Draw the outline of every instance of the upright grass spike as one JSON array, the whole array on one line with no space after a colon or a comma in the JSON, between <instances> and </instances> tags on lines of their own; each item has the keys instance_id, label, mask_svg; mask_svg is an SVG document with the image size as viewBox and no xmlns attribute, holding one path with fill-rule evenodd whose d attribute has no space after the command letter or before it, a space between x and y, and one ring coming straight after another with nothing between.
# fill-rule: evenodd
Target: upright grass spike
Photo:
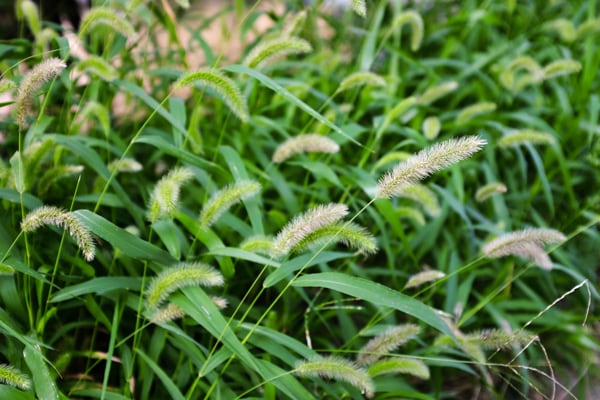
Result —
<instances>
[{"instance_id":1,"label":"upright grass spike","mask_svg":"<svg viewBox=\"0 0 600 400\"><path fill-rule=\"evenodd\" d=\"M302 251L308 249L317 249L329 243L341 242L348 247L356 249L359 253L368 255L376 253L378 248L376 239L364 228L354 223L338 222L322 227L310 233L299 243L294 247L293 251Z\"/></svg>"},{"instance_id":2,"label":"upright grass spike","mask_svg":"<svg viewBox=\"0 0 600 400\"><path fill-rule=\"evenodd\" d=\"M438 280L446 276L444 272L436 270L426 270L409 277L409 279L403 288L405 289L417 287L430 282Z\"/></svg>"},{"instance_id":3,"label":"upright grass spike","mask_svg":"<svg viewBox=\"0 0 600 400\"><path fill-rule=\"evenodd\" d=\"M215 93L224 101L232 112L243 122L249 121L249 114L247 102L241 91L234 81L229 78L219 70L215 69L201 69L196 71L184 74L175 84L175 88L177 89L194 84L211 89Z\"/></svg>"},{"instance_id":4,"label":"upright grass spike","mask_svg":"<svg viewBox=\"0 0 600 400\"><path fill-rule=\"evenodd\" d=\"M49 58L36 65L32 70L27 73L18 86L15 99L15 106L17 123L22 127L25 125L25 117L31 105L31 99L40 88L46 83L58 76L66 67L65 62L58 58Z\"/></svg>"},{"instance_id":5,"label":"upright grass spike","mask_svg":"<svg viewBox=\"0 0 600 400\"><path fill-rule=\"evenodd\" d=\"M43 206L34 210L27 214L21 223L21 229L25 232L32 232L45 225L54 225L67 230L75 240L84 257L88 262L93 260L95 256L95 245L90 231L76 218L74 214L53 206Z\"/></svg>"},{"instance_id":6,"label":"upright grass spike","mask_svg":"<svg viewBox=\"0 0 600 400\"><path fill-rule=\"evenodd\" d=\"M82 38L96 27L101 25L111 29L114 31L119 33L127 38L133 37L135 34L135 30L132 24L118 14L113 9L106 7L93 7L84 17L81 22L78 35L81 40Z\"/></svg>"},{"instance_id":7,"label":"upright grass spike","mask_svg":"<svg viewBox=\"0 0 600 400\"><path fill-rule=\"evenodd\" d=\"M172 170L165 176L161 178L155 186L150 198L147 215L150 222L155 222L160 219L172 217L178 205L181 186L188 181L192 179L194 175L191 169L184 167L180 167Z\"/></svg>"},{"instance_id":8,"label":"upright grass spike","mask_svg":"<svg viewBox=\"0 0 600 400\"><path fill-rule=\"evenodd\" d=\"M401 195L405 189L430 175L455 163L469 157L474 153L480 150L487 142L478 136L467 136L456 139L451 139L435 144L429 148L421 151L399 164L379 180L375 198L389 198Z\"/></svg>"},{"instance_id":9,"label":"upright grass spike","mask_svg":"<svg viewBox=\"0 0 600 400\"><path fill-rule=\"evenodd\" d=\"M425 380L430 378L430 371L426 364L420 360L412 358L396 356L397 357L383 359L371 365L368 369L368 374L373 377L386 374L407 374Z\"/></svg>"},{"instance_id":10,"label":"upright grass spike","mask_svg":"<svg viewBox=\"0 0 600 400\"><path fill-rule=\"evenodd\" d=\"M360 389L363 394L368 398L374 397L375 392L375 388L372 380L365 370L359 367L350 361L339 357L333 356L322 357L320 356L313 359L298 362L295 367L294 372L296 375L304 377L320 377L328 379L341 380L346 382Z\"/></svg>"},{"instance_id":11,"label":"upright grass spike","mask_svg":"<svg viewBox=\"0 0 600 400\"><path fill-rule=\"evenodd\" d=\"M482 202L494 195L507 192L507 187L503 183L497 182L493 182L488 184L487 184L482 187L478 189L475 195L475 200L478 202Z\"/></svg>"},{"instance_id":12,"label":"upright grass spike","mask_svg":"<svg viewBox=\"0 0 600 400\"><path fill-rule=\"evenodd\" d=\"M424 25L423 20L420 14L413 10L408 10L400 13L392 23L392 30L396 30L401 28L406 23L410 24L411 30L411 50L414 51L418 50L420 48L424 35Z\"/></svg>"},{"instance_id":13,"label":"upright grass spike","mask_svg":"<svg viewBox=\"0 0 600 400\"><path fill-rule=\"evenodd\" d=\"M351 8L355 13L361 17L366 18L367 14L367 11L366 0L352 0L351 3Z\"/></svg>"},{"instance_id":14,"label":"upright grass spike","mask_svg":"<svg viewBox=\"0 0 600 400\"><path fill-rule=\"evenodd\" d=\"M458 82L454 81L448 81L428 89L422 94L416 98L418 104L423 105L428 105L449 94L456 90L459 87Z\"/></svg>"},{"instance_id":15,"label":"upright grass spike","mask_svg":"<svg viewBox=\"0 0 600 400\"><path fill-rule=\"evenodd\" d=\"M503 148L512 147L517 147L527 143L534 144L534 145L541 144L541 145L546 144L550 145L556 143L556 141L553 135L549 133L532 129L522 129L518 130L514 130L501 137L497 142L498 146Z\"/></svg>"},{"instance_id":16,"label":"upright grass spike","mask_svg":"<svg viewBox=\"0 0 600 400\"><path fill-rule=\"evenodd\" d=\"M320 205L312 208L302 214L297 216L283 228L275 238L273 242L272 256L276 257L281 257L288 254L311 233L323 227L339 221L348 214L348 209L346 205L332 203L325 205Z\"/></svg>"},{"instance_id":17,"label":"upright grass spike","mask_svg":"<svg viewBox=\"0 0 600 400\"><path fill-rule=\"evenodd\" d=\"M6 364L0 364L0 383L1 383L15 387L25 391L28 391L31 387L31 378L16 368L10 365Z\"/></svg>"},{"instance_id":18,"label":"upright grass spike","mask_svg":"<svg viewBox=\"0 0 600 400\"><path fill-rule=\"evenodd\" d=\"M385 87L387 84L384 78L372 72L368 71L358 71L360 72L355 72L349 75L341 81L335 93L340 93L346 90L360 86Z\"/></svg>"},{"instance_id":19,"label":"upright grass spike","mask_svg":"<svg viewBox=\"0 0 600 400\"><path fill-rule=\"evenodd\" d=\"M250 51L243 63L250 68L260 68L271 62L275 59L292 54L300 54L307 53L312 51L312 47L309 42L303 39L295 37L287 37L283 37L264 41L260 43Z\"/></svg>"},{"instance_id":20,"label":"upright grass spike","mask_svg":"<svg viewBox=\"0 0 600 400\"><path fill-rule=\"evenodd\" d=\"M362 366L364 366L372 364L388 353L395 350L402 345L415 336L420 332L419 326L412 324L405 324L403 325L395 326L387 329L382 332L369 341L366 345L361 348L357 357L357 363Z\"/></svg>"},{"instance_id":21,"label":"upright grass spike","mask_svg":"<svg viewBox=\"0 0 600 400\"><path fill-rule=\"evenodd\" d=\"M557 230L545 228L528 228L522 230L506 233L499 236L487 242L482 248L482 253L485 257L492 258L497 258L509 255L515 255L533 261L539 266L545 269L551 269L552 265L551 261L542 247L546 244L553 243L560 243L566 240L566 236Z\"/></svg>"},{"instance_id":22,"label":"upright grass spike","mask_svg":"<svg viewBox=\"0 0 600 400\"><path fill-rule=\"evenodd\" d=\"M223 213L227 211L233 205L258 193L262 187L258 182L244 180L228 186L214 193L203 207L199 218L201 226L208 227L215 223Z\"/></svg>"},{"instance_id":23,"label":"upright grass spike","mask_svg":"<svg viewBox=\"0 0 600 400\"><path fill-rule=\"evenodd\" d=\"M280 163L299 153L305 153L316 152L333 154L338 152L340 148L338 144L328 137L316 134L302 134L288 139L277 147L272 157L273 162Z\"/></svg>"},{"instance_id":24,"label":"upright grass spike","mask_svg":"<svg viewBox=\"0 0 600 400\"><path fill-rule=\"evenodd\" d=\"M181 288L188 286L222 286L224 282L223 275L211 266L197 262L188 263L182 262L164 270L151 280L145 291L146 305L149 310L157 309L168 297L172 293Z\"/></svg>"}]
</instances>

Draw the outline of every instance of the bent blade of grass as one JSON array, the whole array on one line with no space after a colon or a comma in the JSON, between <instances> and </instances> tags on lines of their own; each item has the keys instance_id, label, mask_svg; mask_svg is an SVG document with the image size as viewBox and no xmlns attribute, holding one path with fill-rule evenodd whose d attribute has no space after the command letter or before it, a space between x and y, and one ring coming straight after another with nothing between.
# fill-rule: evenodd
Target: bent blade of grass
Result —
<instances>
[{"instance_id":1,"label":"bent blade of grass","mask_svg":"<svg viewBox=\"0 0 600 400\"><path fill-rule=\"evenodd\" d=\"M138 277L125 277L112 276L108 277L98 277L82 283L69 286L54 293L50 300L51 303L60 302L64 301L87 294L102 295L108 292L120 290L139 292L142 287L142 280Z\"/></svg>"},{"instance_id":2,"label":"bent blade of grass","mask_svg":"<svg viewBox=\"0 0 600 400\"><path fill-rule=\"evenodd\" d=\"M305 275L298 278L293 284L293 286L302 287L314 287L327 288L333 290L371 302L371 303L392 308L410 315L418 319L455 339L455 337L450 328L432 308L417 300L383 285L361 278L352 277L346 274L334 272L326 272Z\"/></svg>"},{"instance_id":3,"label":"bent blade of grass","mask_svg":"<svg viewBox=\"0 0 600 400\"><path fill-rule=\"evenodd\" d=\"M145 353L139 348L137 348L136 353L156 375L162 383L169 394L171 399L176 400L185 400L185 398L177 386L165 371L153 360Z\"/></svg>"},{"instance_id":4,"label":"bent blade of grass","mask_svg":"<svg viewBox=\"0 0 600 400\"><path fill-rule=\"evenodd\" d=\"M123 229L118 227L104 218L87 210L78 210L73 212L82 224L84 225L96 235L108 242L116 248L120 250L126 255L132 258L137 259L154 261L163 264L171 264L178 261L165 251L135 236Z\"/></svg>"},{"instance_id":5,"label":"bent blade of grass","mask_svg":"<svg viewBox=\"0 0 600 400\"><path fill-rule=\"evenodd\" d=\"M172 296L173 302L183 309L186 314L202 326L228 349L247 367L255 371L266 381L270 381L285 394L291 398L306 399L313 399L315 398L294 379L279 377L279 372L275 366L268 362L268 366L256 359L238 338L213 302L202 289L195 287L182 288L181 293ZM199 376L205 376L205 371L200 369Z\"/></svg>"},{"instance_id":6,"label":"bent blade of grass","mask_svg":"<svg viewBox=\"0 0 600 400\"><path fill-rule=\"evenodd\" d=\"M247 66L235 64L222 68L225 70L241 74L247 74L260 82L267 87L291 102L320 122L348 140L361 147L365 147L362 144L347 134L340 128L311 107L295 96L286 89L270 78L258 71L247 67Z\"/></svg>"},{"instance_id":7,"label":"bent blade of grass","mask_svg":"<svg viewBox=\"0 0 600 400\"><path fill-rule=\"evenodd\" d=\"M32 374L33 386L38 399L41 400L59 400L59 393L56 384L47 367L45 358L42 354L39 345L27 345L23 352L24 359Z\"/></svg>"},{"instance_id":8,"label":"bent blade of grass","mask_svg":"<svg viewBox=\"0 0 600 400\"><path fill-rule=\"evenodd\" d=\"M304 267L305 268L321 263L325 263L347 257L352 257L353 254L345 252L335 252L323 251L315 257L312 253L306 254L281 263L281 266L271 273L264 281L263 286L267 288L273 286L292 273Z\"/></svg>"}]
</instances>

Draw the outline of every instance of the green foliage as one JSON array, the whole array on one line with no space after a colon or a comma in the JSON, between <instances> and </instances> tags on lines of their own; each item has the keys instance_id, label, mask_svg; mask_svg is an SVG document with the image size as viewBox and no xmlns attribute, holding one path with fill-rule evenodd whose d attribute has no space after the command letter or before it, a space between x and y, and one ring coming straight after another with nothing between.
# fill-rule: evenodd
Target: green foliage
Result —
<instances>
[{"instance_id":1,"label":"green foliage","mask_svg":"<svg viewBox=\"0 0 600 400\"><path fill-rule=\"evenodd\" d=\"M599 384L596 281L600 214L600 46L600 10L594 1L515 2L412 2L414 9L404 9L399 2L352 1L348 10L306 6L299 12L291 4L275 11L238 2L218 13L204 13L205 2L104 1L85 15L76 33L40 19L45 15L32 1L19 0L14 10L23 36L0 43L0 342L0 398L202 399L441 398L508 398L564 397L585 398Z\"/></svg>"}]
</instances>

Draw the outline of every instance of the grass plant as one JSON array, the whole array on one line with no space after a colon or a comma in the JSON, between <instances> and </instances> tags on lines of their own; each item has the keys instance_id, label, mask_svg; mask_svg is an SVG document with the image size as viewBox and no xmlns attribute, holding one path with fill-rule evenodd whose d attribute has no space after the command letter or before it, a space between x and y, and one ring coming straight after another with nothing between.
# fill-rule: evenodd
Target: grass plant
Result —
<instances>
[{"instance_id":1,"label":"grass plant","mask_svg":"<svg viewBox=\"0 0 600 400\"><path fill-rule=\"evenodd\" d=\"M15 9L21 36L0 41L0 399L309 399L592 398L600 382L599 292L597 283L600 210L600 10L596 1L506 1L420 2L352 1L348 10L296 1L271 9L267 1L229 3L214 16L203 12L201 2L97 0L74 32L42 19L43 13L33 2L22 0ZM217 47L208 29L234 20Z\"/></svg>"}]
</instances>

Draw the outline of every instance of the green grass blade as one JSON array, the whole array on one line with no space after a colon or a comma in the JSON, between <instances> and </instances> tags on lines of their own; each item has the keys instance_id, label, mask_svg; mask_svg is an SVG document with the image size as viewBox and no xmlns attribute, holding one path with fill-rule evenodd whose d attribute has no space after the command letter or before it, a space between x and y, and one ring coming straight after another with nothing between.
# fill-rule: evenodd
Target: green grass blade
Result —
<instances>
[{"instance_id":1,"label":"green grass blade","mask_svg":"<svg viewBox=\"0 0 600 400\"><path fill-rule=\"evenodd\" d=\"M454 335L446 323L436 314L435 310L421 302L383 285L364 279L350 276L342 273L332 272L325 272L306 275L299 277L292 285L299 287L319 287L331 289L339 292L365 300L378 305L390 307L410 315L418 319L440 331L454 338Z\"/></svg>"},{"instance_id":2,"label":"green grass blade","mask_svg":"<svg viewBox=\"0 0 600 400\"><path fill-rule=\"evenodd\" d=\"M27 345L24 351L24 359L31 373L34 386L34 390L39 400L59 400L59 395L55 382L47 367L45 359L42 354L39 346Z\"/></svg>"},{"instance_id":3,"label":"green grass blade","mask_svg":"<svg viewBox=\"0 0 600 400\"><path fill-rule=\"evenodd\" d=\"M350 141L362 147L362 144L350 136L339 127L326 118L307 104L295 96L286 89L270 78L258 71L242 65L231 65L222 69L242 74L247 74L256 79L264 85L291 102L320 122Z\"/></svg>"},{"instance_id":4,"label":"green grass blade","mask_svg":"<svg viewBox=\"0 0 600 400\"><path fill-rule=\"evenodd\" d=\"M79 210L74 212L77 218L93 233L123 252L123 254L135 259L148 260L168 265L177 261L168 253L161 249L118 227L104 218L87 210Z\"/></svg>"},{"instance_id":5,"label":"green grass blade","mask_svg":"<svg viewBox=\"0 0 600 400\"><path fill-rule=\"evenodd\" d=\"M176 400L185 400L185 398L179 389L163 369L153 360L145 353L139 348L135 351L140 357L152 370L160 380L166 389L169 393L171 399Z\"/></svg>"},{"instance_id":6,"label":"green grass blade","mask_svg":"<svg viewBox=\"0 0 600 400\"><path fill-rule=\"evenodd\" d=\"M141 278L131 277L98 277L82 283L69 286L55 293L49 301L53 303L56 303L64 301L87 294L102 295L108 292L117 290L140 291L142 282Z\"/></svg>"}]
</instances>

